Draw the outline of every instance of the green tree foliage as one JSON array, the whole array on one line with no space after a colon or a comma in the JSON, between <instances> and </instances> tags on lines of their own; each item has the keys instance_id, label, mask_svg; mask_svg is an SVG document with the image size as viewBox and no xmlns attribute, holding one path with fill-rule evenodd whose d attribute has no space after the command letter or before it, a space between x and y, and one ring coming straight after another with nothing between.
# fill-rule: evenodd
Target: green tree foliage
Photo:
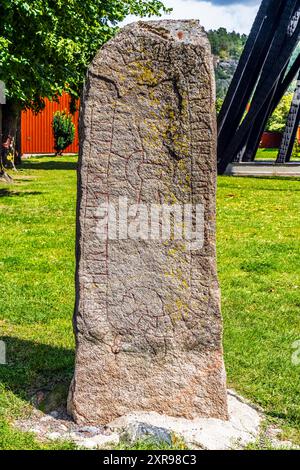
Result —
<instances>
[{"instance_id":1,"label":"green tree foliage","mask_svg":"<svg viewBox=\"0 0 300 470\"><path fill-rule=\"evenodd\" d=\"M270 118L267 125L266 129L267 131L276 132L284 132L284 130L286 125L287 119L290 109L293 97L293 93L289 93L283 97L277 108L275 110L273 114Z\"/></svg>"},{"instance_id":2,"label":"green tree foliage","mask_svg":"<svg viewBox=\"0 0 300 470\"><path fill-rule=\"evenodd\" d=\"M215 57L215 65L216 83L217 97L223 99L226 95L229 86L236 69L238 62L248 37L234 32L229 32L224 28L220 28L217 30L208 30L208 37L211 44L212 52Z\"/></svg>"},{"instance_id":3,"label":"green tree foliage","mask_svg":"<svg viewBox=\"0 0 300 470\"><path fill-rule=\"evenodd\" d=\"M217 30L209 30L208 35L211 45L213 54L223 60L230 59L239 59L247 40L247 35L234 32L229 32L224 28L220 28Z\"/></svg>"},{"instance_id":4,"label":"green tree foliage","mask_svg":"<svg viewBox=\"0 0 300 470\"><path fill-rule=\"evenodd\" d=\"M55 141L55 147L56 155L61 155L66 148L73 143L75 135L75 126L72 120L72 115L67 113L66 111L57 111L54 115L52 124L53 128L53 132Z\"/></svg>"},{"instance_id":5,"label":"green tree foliage","mask_svg":"<svg viewBox=\"0 0 300 470\"><path fill-rule=\"evenodd\" d=\"M65 90L75 97L79 95L87 67L97 50L116 33L116 24L130 14L142 16L158 15L165 10L161 1L157 0L30 0L0 0L0 79L6 83L6 87L9 98L19 103L21 107L28 107L38 112L43 106L45 97L52 98Z\"/></svg>"}]
</instances>

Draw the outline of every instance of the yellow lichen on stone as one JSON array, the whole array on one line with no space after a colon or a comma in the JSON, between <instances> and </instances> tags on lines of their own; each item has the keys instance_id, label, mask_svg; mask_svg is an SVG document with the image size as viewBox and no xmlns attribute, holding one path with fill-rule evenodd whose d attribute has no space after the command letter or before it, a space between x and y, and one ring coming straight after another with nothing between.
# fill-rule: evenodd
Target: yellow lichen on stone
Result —
<instances>
[{"instance_id":1,"label":"yellow lichen on stone","mask_svg":"<svg viewBox=\"0 0 300 470\"><path fill-rule=\"evenodd\" d=\"M147 61L137 61L133 63L133 73L139 84L143 85L154 86L158 85L160 78L161 80L161 75L158 70L155 74L153 71L153 64L149 60Z\"/></svg>"}]
</instances>

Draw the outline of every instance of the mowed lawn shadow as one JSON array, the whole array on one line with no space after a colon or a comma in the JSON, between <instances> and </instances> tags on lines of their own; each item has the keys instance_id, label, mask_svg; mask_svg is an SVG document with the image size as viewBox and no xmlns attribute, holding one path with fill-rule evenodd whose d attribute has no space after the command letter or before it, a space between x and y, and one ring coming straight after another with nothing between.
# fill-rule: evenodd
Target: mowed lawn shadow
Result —
<instances>
[{"instance_id":1,"label":"mowed lawn shadow","mask_svg":"<svg viewBox=\"0 0 300 470\"><path fill-rule=\"evenodd\" d=\"M62 161L58 160L62 157L53 157L53 160L49 161L50 160L43 162L44 161L35 162L37 161L24 160L22 164L22 169L27 170L73 170L73 171L77 169L77 158L74 162ZM74 159L76 158L75 156Z\"/></svg>"},{"instance_id":2,"label":"mowed lawn shadow","mask_svg":"<svg viewBox=\"0 0 300 470\"><path fill-rule=\"evenodd\" d=\"M27 401L38 408L45 412L49 412L66 406L68 391L70 383L72 379L74 366L74 351L69 349L34 342L21 339L14 337L1 337L1 341L5 342L6 350L6 365L0 365L0 381L7 389L11 391L20 398Z\"/></svg>"}]
</instances>

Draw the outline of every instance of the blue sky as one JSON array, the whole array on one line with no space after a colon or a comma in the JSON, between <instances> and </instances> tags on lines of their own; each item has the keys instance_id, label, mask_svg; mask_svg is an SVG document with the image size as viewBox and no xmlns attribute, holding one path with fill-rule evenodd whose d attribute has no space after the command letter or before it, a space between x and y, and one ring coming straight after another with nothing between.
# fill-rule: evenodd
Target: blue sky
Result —
<instances>
[{"instance_id":1,"label":"blue sky","mask_svg":"<svg viewBox=\"0 0 300 470\"><path fill-rule=\"evenodd\" d=\"M234 30L243 33L249 33L251 26L253 22L261 0L173 0L162 0L166 6L173 8L173 13L167 17L177 19L188 19L192 18L199 19L201 24L207 29L215 29L224 26L230 31ZM130 17L126 22L127 23L135 19Z\"/></svg>"}]
</instances>

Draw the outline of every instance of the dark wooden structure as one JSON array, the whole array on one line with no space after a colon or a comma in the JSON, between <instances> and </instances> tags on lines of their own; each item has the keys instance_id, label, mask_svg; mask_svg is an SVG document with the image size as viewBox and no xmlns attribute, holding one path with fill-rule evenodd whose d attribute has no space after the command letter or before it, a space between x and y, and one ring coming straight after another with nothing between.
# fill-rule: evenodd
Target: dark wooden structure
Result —
<instances>
[{"instance_id":1,"label":"dark wooden structure","mask_svg":"<svg viewBox=\"0 0 300 470\"><path fill-rule=\"evenodd\" d=\"M300 32L300 0L263 0L260 7L239 63L218 118L218 169L220 174L224 173L229 163L234 162L249 162L254 160L262 134L270 116L297 75L300 68L300 54L292 59L295 49L299 42ZM297 86L285 134L277 162L280 163L289 161L299 122L300 114L300 88ZM248 102L252 102L248 113L246 113Z\"/></svg>"},{"instance_id":2,"label":"dark wooden structure","mask_svg":"<svg viewBox=\"0 0 300 470\"><path fill-rule=\"evenodd\" d=\"M293 98L290 111L288 117L286 127L283 136L277 159L276 163L281 164L289 162L292 154L293 148L295 141L300 120L300 73L299 75L296 88Z\"/></svg>"}]
</instances>

